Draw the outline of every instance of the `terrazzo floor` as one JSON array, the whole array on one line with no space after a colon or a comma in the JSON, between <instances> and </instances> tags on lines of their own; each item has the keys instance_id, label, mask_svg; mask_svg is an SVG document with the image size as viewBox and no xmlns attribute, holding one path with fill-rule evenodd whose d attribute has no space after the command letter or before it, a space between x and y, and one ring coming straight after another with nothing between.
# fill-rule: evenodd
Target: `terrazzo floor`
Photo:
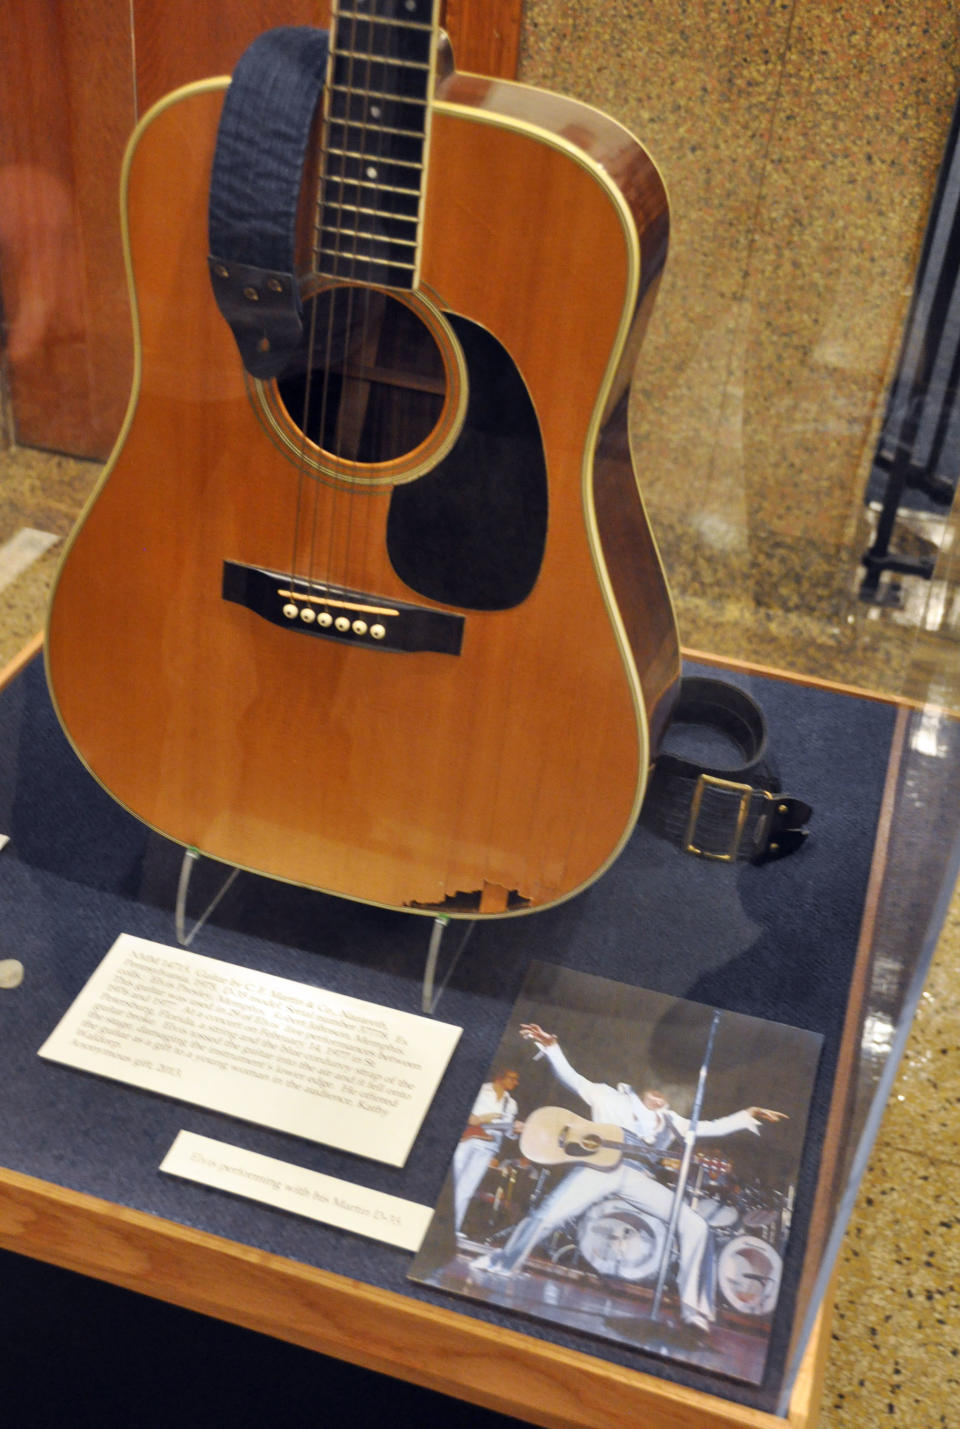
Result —
<instances>
[{"instance_id":1,"label":"terrazzo floor","mask_svg":"<svg viewBox=\"0 0 960 1429\"><path fill-rule=\"evenodd\" d=\"M899 1074L844 1245L838 1275L831 1347L822 1398L821 1429L872 1429L887 1423L918 1429L960 1424L960 978L960 896L955 895ZM95 465L21 449L0 454L0 582L3 545L25 527L65 536L99 472ZM0 667L13 658L40 627L61 540L0 590ZM691 644L709 649L710 630L697 627L695 591L681 606L681 626ZM769 663L791 668L793 631L778 654L765 628L758 643ZM876 620L860 622L866 647L876 643Z\"/></svg>"}]
</instances>

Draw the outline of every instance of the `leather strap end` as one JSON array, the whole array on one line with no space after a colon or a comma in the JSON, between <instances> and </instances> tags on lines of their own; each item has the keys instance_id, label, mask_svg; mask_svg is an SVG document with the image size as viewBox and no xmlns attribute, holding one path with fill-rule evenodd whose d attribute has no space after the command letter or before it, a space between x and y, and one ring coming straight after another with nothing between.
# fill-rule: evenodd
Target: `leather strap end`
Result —
<instances>
[{"instance_id":1,"label":"leather strap end","mask_svg":"<svg viewBox=\"0 0 960 1429\"><path fill-rule=\"evenodd\" d=\"M265 381L281 374L300 344L303 327L299 288L295 275L230 261L211 254L208 261L214 295L221 313L233 332L244 366L254 377Z\"/></svg>"},{"instance_id":2,"label":"leather strap end","mask_svg":"<svg viewBox=\"0 0 960 1429\"><path fill-rule=\"evenodd\" d=\"M792 854L800 848L808 836L806 825L813 813L811 806L799 799L786 795L778 795L769 804L769 808L758 830L758 837L754 845L750 861L757 864L763 864Z\"/></svg>"}]
</instances>

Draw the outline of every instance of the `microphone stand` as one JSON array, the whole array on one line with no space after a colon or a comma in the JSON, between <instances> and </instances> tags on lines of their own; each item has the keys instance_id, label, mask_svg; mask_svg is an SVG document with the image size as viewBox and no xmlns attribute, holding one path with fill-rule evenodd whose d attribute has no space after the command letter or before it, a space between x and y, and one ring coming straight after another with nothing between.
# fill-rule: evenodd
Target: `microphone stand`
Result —
<instances>
[{"instance_id":1,"label":"microphone stand","mask_svg":"<svg viewBox=\"0 0 960 1429\"><path fill-rule=\"evenodd\" d=\"M651 1315L653 1321L659 1320L664 1289L671 1255L688 1178L704 1095L709 1064L712 1056L716 1033L721 1013L715 1009L709 1031L688 1128L684 1138L684 1149L673 1200L667 1234L662 1253Z\"/></svg>"}]
</instances>

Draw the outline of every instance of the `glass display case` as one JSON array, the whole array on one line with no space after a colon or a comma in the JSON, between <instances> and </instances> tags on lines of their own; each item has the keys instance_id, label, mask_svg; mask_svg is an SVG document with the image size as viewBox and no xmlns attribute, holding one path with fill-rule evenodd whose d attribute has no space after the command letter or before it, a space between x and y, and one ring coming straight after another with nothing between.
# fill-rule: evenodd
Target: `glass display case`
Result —
<instances>
[{"instance_id":1,"label":"glass display case","mask_svg":"<svg viewBox=\"0 0 960 1429\"><path fill-rule=\"evenodd\" d=\"M628 427L645 512L671 592L686 676L723 680L761 708L780 797L812 806L807 838L788 857L744 858L740 831L703 858L699 805L670 837L648 810L589 878L537 910L522 888L399 911L378 895L338 897L292 872L264 878L249 859L227 887L220 845L130 815L79 761L56 717L38 636L66 538L85 503L109 490L115 436L159 390L128 320L124 232L115 203L128 133L170 90L230 72L253 37L274 24L327 24L328 7L295 0L244 7L144 1L100 5L96 22L66 6L8 5L0 22L0 122L0 289L3 305L0 572L0 813L3 938L0 1055L7 1092L0 1130L0 1244L539 1424L814 1425L838 1259L882 1119L910 1114L890 1097L960 867L958 581L953 493L958 461L952 295L955 276L953 119L960 41L944 8L926 2L870 14L817 1L764 10L548 0L446 1L444 21L463 80L444 100L528 136L538 125L514 81L589 105L558 114L550 152L577 151L589 176L602 113L641 139L669 194L669 253L637 352ZM554 1300L584 1285L606 1305L560 1324L502 1298L409 1281L410 1252L159 1172L160 1162L183 1129L421 1206L433 1206L497 1047L518 1064L520 1115L545 1088L544 1051L517 1036L515 1010L533 966L545 965L822 1038L815 1076L803 1096L770 1051L745 1056L744 1106L781 1109L806 1128L788 1184L761 1191L744 1141L693 1169L712 1180L711 1254L756 1244L755 1278L776 1275L780 1297L757 1316L715 1277L716 1335L761 1344L756 1374L737 1374L709 1339L675 1354L603 1331L614 1306L658 1304L664 1287L596 1251L597 1237L631 1229L625 1211L575 1226L531 1260ZM456 1025L464 1030L402 1168L37 1057L37 1052L121 933L293 982ZM534 1213L546 1193L521 1145L487 1164L463 1259L479 1261L504 1247L509 1196ZM183 768L138 743L125 703L100 684L92 722L158 788L184 783ZM694 1096L698 1060L648 1051L645 1072L665 1080L683 1118L733 1111ZM675 720L662 749L724 767L730 752ZM595 748L576 799L584 817L616 794ZM905 1194L925 1155L902 1126L890 1172ZM567 334L585 299L561 284L545 331ZM537 246L485 279L508 288L541 263ZM600 1036L587 1076L613 1084L639 1067L607 1065ZM199 400L194 381L164 407L158 434ZM550 360L574 378L589 356L557 340ZM189 516L171 516L162 549L194 543ZM437 294L437 325L475 354ZM163 599L175 606L186 588L173 562ZM162 369L172 383L184 359L173 344ZM538 673L544 704L555 699L546 658ZM556 537L554 490L542 544ZM451 781L472 788L466 756ZM597 516L586 480L585 525ZM602 251L583 270L605 274Z\"/></svg>"}]
</instances>

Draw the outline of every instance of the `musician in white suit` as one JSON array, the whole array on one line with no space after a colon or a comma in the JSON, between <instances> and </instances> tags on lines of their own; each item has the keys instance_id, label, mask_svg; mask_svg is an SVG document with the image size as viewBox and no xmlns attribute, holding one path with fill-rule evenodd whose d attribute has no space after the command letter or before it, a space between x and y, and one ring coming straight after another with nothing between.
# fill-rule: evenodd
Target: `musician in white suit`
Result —
<instances>
[{"instance_id":1,"label":"musician in white suit","mask_svg":"<svg viewBox=\"0 0 960 1429\"><path fill-rule=\"evenodd\" d=\"M509 1132L519 1134L523 1126L518 1120L518 1106L512 1095L519 1082L519 1074L514 1068L503 1068L495 1071L490 1081L483 1084L476 1099L463 1136L456 1149L453 1160L454 1192L454 1230L459 1234L469 1205L494 1157L500 1153L505 1135Z\"/></svg>"},{"instance_id":2,"label":"musician in white suit","mask_svg":"<svg viewBox=\"0 0 960 1429\"><path fill-rule=\"evenodd\" d=\"M674 1191L652 1177L646 1169L624 1158L615 1169L602 1171L585 1163L572 1168L543 1202L516 1226L505 1246L475 1262L475 1269L505 1274L518 1272L533 1248L565 1221L579 1217L595 1202L616 1193L641 1210L669 1223ZM589 1081L571 1066L554 1036L535 1024L523 1024L520 1035L538 1044L559 1081L587 1103L592 1120L620 1126L639 1146L661 1153L687 1137L691 1123L670 1108L661 1092L650 1090L638 1094L627 1082L614 1086ZM677 1228L679 1260L677 1284L682 1320L695 1338L707 1336L716 1316L709 1227L701 1216L685 1203L681 1208ZM721 1138L741 1130L759 1134L760 1123L783 1120L786 1114L752 1106L721 1118L698 1122L694 1137Z\"/></svg>"}]
</instances>

